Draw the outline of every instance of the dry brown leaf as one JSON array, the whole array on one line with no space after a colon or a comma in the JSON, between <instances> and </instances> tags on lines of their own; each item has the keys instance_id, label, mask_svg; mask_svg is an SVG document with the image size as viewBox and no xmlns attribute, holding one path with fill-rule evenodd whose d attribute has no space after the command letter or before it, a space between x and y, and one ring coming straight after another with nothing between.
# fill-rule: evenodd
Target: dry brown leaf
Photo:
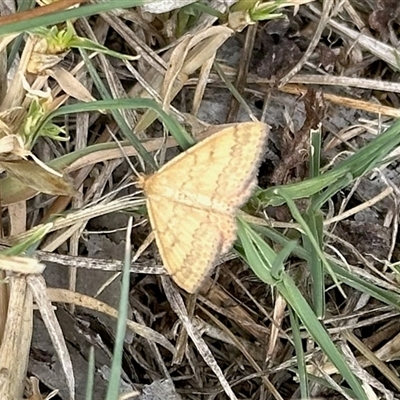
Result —
<instances>
[{"instance_id":1,"label":"dry brown leaf","mask_svg":"<svg viewBox=\"0 0 400 400\"><path fill-rule=\"evenodd\" d=\"M20 33L13 33L15 34L11 34L1 37L0 40L0 52L2 52L8 45L10 43L18 36L19 36Z\"/></svg>"},{"instance_id":2,"label":"dry brown leaf","mask_svg":"<svg viewBox=\"0 0 400 400\"><path fill-rule=\"evenodd\" d=\"M36 75L40 74L46 70L53 67L62 61L68 53L70 51L57 52L53 51L51 52L49 51L47 39L39 36L32 36L31 39L33 43L33 47L26 70L28 72Z\"/></svg>"},{"instance_id":3,"label":"dry brown leaf","mask_svg":"<svg viewBox=\"0 0 400 400\"><path fill-rule=\"evenodd\" d=\"M39 380L35 377L30 377L29 380L30 380L31 390L31 394L25 399L28 400L46 400L50 398L48 395L46 399L41 395L39 384Z\"/></svg>"},{"instance_id":4,"label":"dry brown leaf","mask_svg":"<svg viewBox=\"0 0 400 400\"><path fill-rule=\"evenodd\" d=\"M85 102L94 101L95 99L88 90L81 84L77 78L63 68L56 67L45 72L54 79L55 79L65 93L74 98Z\"/></svg>"},{"instance_id":5,"label":"dry brown leaf","mask_svg":"<svg viewBox=\"0 0 400 400\"><path fill-rule=\"evenodd\" d=\"M21 59L18 65L18 69L12 79L9 83L7 92L0 106L0 112L6 112L7 110L14 109L21 106L22 103L25 96L25 91L23 88L23 78L26 72L26 67L29 61L33 46L32 41L28 38L27 38L21 57Z\"/></svg>"},{"instance_id":6,"label":"dry brown leaf","mask_svg":"<svg viewBox=\"0 0 400 400\"><path fill-rule=\"evenodd\" d=\"M41 274L44 270L46 266L42 264L37 260L33 258L18 256L6 256L0 255L0 269L10 271L21 274Z\"/></svg>"},{"instance_id":7,"label":"dry brown leaf","mask_svg":"<svg viewBox=\"0 0 400 400\"><path fill-rule=\"evenodd\" d=\"M188 76L185 74L181 74L182 69L189 50L190 50L191 46L191 37L186 37L177 45L170 56L168 68L166 72L163 84L160 95L163 100L163 107L166 111L169 107L169 105L176 93L173 92L173 87L178 84L179 86L179 81L184 82L188 80Z\"/></svg>"},{"instance_id":8,"label":"dry brown leaf","mask_svg":"<svg viewBox=\"0 0 400 400\"><path fill-rule=\"evenodd\" d=\"M10 293L8 311L3 338L0 349L0 400L10 400L21 399L23 394L30 347L33 325L33 313L32 294L26 285L26 276L12 276L9 278L10 286Z\"/></svg>"},{"instance_id":9,"label":"dry brown leaf","mask_svg":"<svg viewBox=\"0 0 400 400\"><path fill-rule=\"evenodd\" d=\"M15 178L27 186L41 193L63 196L74 196L76 192L71 183L68 182L64 176L57 176L41 167L34 162L20 159L22 160L5 161L1 160L0 163L0 167L4 168L8 173L11 176Z\"/></svg>"},{"instance_id":10,"label":"dry brown leaf","mask_svg":"<svg viewBox=\"0 0 400 400\"><path fill-rule=\"evenodd\" d=\"M114 318L118 318L118 310L117 310L103 302L86 295L64 289L56 288L47 288L47 294L51 301L65 303L87 308L110 316ZM127 328L136 334L148 340L159 344L169 351L174 352L174 348L170 342L164 336L150 328L128 319L127 322Z\"/></svg>"},{"instance_id":11,"label":"dry brown leaf","mask_svg":"<svg viewBox=\"0 0 400 400\"><path fill-rule=\"evenodd\" d=\"M25 201L17 203L8 206L9 224L9 235L12 236L26 232L27 220L27 205Z\"/></svg>"},{"instance_id":12,"label":"dry brown leaf","mask_svg":"<svg viewBox=\"0 0 400 400\"><path fill-rule=\"evenodd\" d=\"M150 4L144 4L142 7L143 10L149 13L159 14L168 12L195 2L197 0L181 0L177 2L173 0L162 0L164 1L150 2L148 3Z\"/></svg>"},{"instance_id":13,"label":"dry brown leaf","mask_svg":"<svg viewBox=\"0 0 400 400\"><path fill-rule=\"evenodd\" d=\"M5 136L0 139L0 154L5 153L9 153L13 152L14 148L14 144L16 139L15 135L8 135L6 136Z\"/></svg>"},{"instance_id":14,"label":"dry brown leaf","mask_svg":"<svg viewBox=\"0 0 400 400\"><path fill-rule=\"evenodd\" d=\"M68 391L71 399L75 399L75 381L73 367L69 352L64 338L62 330L56 317L54 309L50 299L48 297L46 285L44 278L39 275L28 275L27 280L30 288L33 294L35 301L38 306L42 319L45 325L57 354L66 379Z\"/></svg>"},{"instance_id":15,"label":"dry brown leaf","mask_svg":"<svg viewBox=\"0 0 400 400\"><path fill-rule=\"evenodd\" d=\"M189 76L197 70L212 57L214 57L220 46L234 33L229 27L217 26L206 29L191 37L187 49L185 44L183 53L181 48L177 51L181 54L187 54L180 70L175 70L165 78L157 71L150 70L149 75L144 78L151 86L155 90L159 93L166 89L167 98L171 101L182 88ZM133 130L136 132L142 132L156 119L157 115L154 111L148 110L140 119ZM145 98L149 97L148 93L141 87L135 86L130 93L131 96L139 96ZM163 57L170 60L172 52L169 52ZM175 76L180 78L174 81L170 79ZM174 63L173 68L177 68L179 63Z\"/></svg>"}]
</instances>

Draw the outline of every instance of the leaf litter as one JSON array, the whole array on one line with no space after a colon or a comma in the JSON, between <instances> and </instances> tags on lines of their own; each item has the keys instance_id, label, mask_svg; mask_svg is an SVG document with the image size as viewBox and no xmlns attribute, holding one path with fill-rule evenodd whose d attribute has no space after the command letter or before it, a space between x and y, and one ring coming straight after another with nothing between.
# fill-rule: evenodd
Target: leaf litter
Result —
<instances>
[{"instance_id":1,"label":"leaf litter","mask_svg":"<svg viewBox=\"0 0 400 400\"><path fill-rule=\"evenodd\" d=\"M384 0L360 8L357 2L345 2L326 16L320 2L282 10L286 18L263 21L237 32L208 15L197 14L190 6L156 15L137 8L73 23L78 34L127 55L141 58L130 64L138 81L132 85L132 72L108 56L107 61L97 65L115 98L128 96L154 98L188 127L225 123L226 116L242 122L250 117L243 107L231 114L231 95L214 66L217 62L226 78L235 81L238 67L230 64L218 54L230 54L231 49L245 49L238 57L252 59L235 83L253 116L263 117L272 128L272 166L262 166L259 178L262 186L303 181L307 176L310 151L308 132L320 124L323 130L323 166L337 161L381 133L399 113L395 78L397 17L398 5ZM115 309L87 295L78 270L75 283L70 280L75 265L85 265L90 274L81 274L98 289L111 277L100 271L98 276L91 275L90 257L99 257L98 266L107 265L107 259L122 259L123 230L127 221L126 208L137 200L126 162L113 166L111 152L104 152L96 159L83 158L78 170L57 176L31 160L26 162L20 148L46 161L90 145L111 141L107 128L116 132L116 125L101 113L58 121L40 137L26 137L27 129L36 127L32 106L36 100L35 112L47 112L74 98L86 101L97 97L77 50L59 50L54 54L38 54L37 39L29 35L21 46L16 70L6 91L1 91L1 153L2 179L18 180L23 196L3 210L4 244L15 243L15 238L29 237L24 232L49 221L50 215L55 221L40 248L51 248L55 256L41 278L10 273L11 268L4 265L2 278L8 282L10 291L8 314L2 313L5 337L16 341L2 340L1 365L21 378L10 382L23 382L24 364L14 365L16 360L27 360L31 332L33 340L27 372L40 378L42 394L57 389L59 398L84 398L89 344L96 346L96 398L104 398L115 332L112 320L100 319L98 312L115 315ZM142 393L139 398L156 399L163 381L169 382L170 398L300 398L291 328L285 303L233 255L223 260L215 276L209 277L188 312L174 288L158 276L161 265L153 245L145 249L137 263L144 267L131 275L130 322L133 334L127 335L121 384L127 391ZM325 211L327 218L335 216L340 222L326 225L327 237L325 251L356 276L396 294L398 290L398 169L395 158L390 164L336 194ZM337 288L328 286L325 325L332 336L351 331L357 338L342 334L341 339L351 344L348 355L371 394L398 399L400 386L396 375L387 374L385 367L396 371L398 350L398 309L348 285L344 300ZM141 113L133 111L125 115L134 131L151 145L153 138L164 135L152 111ZM311 282L303 259L293 257L287 267L305 296L309 298ZM317 346L306 347L309 366L317 362L321 377L338 377L331 365L322 358ZM149 233L139 200L135 207L134 251L138 249ZM281 233L294 234L289 214L267 209L271 226ZM337 392L312 380L311 396L322 398L345 398L346 394L338 385ZM297 74L284 86L279 85L305 54L319 25L321 33ZM21 383L2 387L1 398L22 398ZM72 184L80 190L79 209L71 207ZM46 326L39 329L38 315L32 311L32 296ZM177 37L177 24L185 19L187 36ZM384 199L371 205L368 201L391 187ZM93 254L94 239L108 251ZM65 138L59 129L62 125L68 128L69 141L56 141ZM9 140L14 133L22 140L22 147ZM47 331L52 340L45 343L37 339ZM179 358L172 354L178 343L183 349ZM50 88L53 97L43 101L42 94ZM161 150L162 158L170 158L170 150ZM33 254L38 258L50 256L39 252ZM63 255L70 257L64 264L59 261ZM54 310L51 301L57 301L59 310ZM152 150L161 149L160 142L156 142ZM117 271L121 264L109 262ZM11 157L15 167L7 167ZM47 373L56 367L58 374ZM118 293L118 283L111 289Z\"/></svg>"}]
</instances>

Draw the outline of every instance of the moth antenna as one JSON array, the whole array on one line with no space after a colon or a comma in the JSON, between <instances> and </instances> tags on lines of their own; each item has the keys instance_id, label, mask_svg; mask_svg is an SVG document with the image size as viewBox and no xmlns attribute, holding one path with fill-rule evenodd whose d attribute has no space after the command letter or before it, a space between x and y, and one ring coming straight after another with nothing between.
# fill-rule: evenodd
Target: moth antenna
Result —
<instances>
[{"instance_id":1,"label":"moth antenna","mask_svg":"<svg viewBox=\"0 0 400 400\"><path fill-rule=\"evenodd\" d=\"M138 181L139 180L140 180L142 174L138 172L132 163L124 148L121 144L119 140L114 133L110 130L108 126L106 126L106 128L113 139L116 143L120 149L130 168L135 175Z\"/></svg>"}]
</instances>

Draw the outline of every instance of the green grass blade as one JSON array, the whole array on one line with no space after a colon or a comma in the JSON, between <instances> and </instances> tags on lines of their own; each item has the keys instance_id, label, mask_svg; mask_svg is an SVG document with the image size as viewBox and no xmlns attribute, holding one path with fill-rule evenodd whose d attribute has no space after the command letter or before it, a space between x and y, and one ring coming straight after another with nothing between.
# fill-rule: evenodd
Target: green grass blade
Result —
<instances>
[{"instance_id":1,"label":"green grass blade","mask_svg":"<svg viewBox=\"0 0 400 400\"><path fill-rule=\"evenodd\" d=\"M275 188L276 194L282 196L288 206L293 217L300 225L302 230L303 230L302 234L306 236L311 245L313 249L316 253L320 261L325 267L327 269L338 288L342 293L343 296L346 297L343 291L340 286L340 282L338 280L326 258L322 250L317 238L312 231L300 213L294 202L286 192L286 190L282 188ZM316 277L317 279L317 283L321 285L320 277ZM321 272L314 271L315 273L321 275ZM318 306L321 308L321 305Z\"/></svg>"},{"instance_id":2,"label":"green grass blade","mask_svg":"<svg viewBox=\"0 0 400 400\"><path fill-rule=\"evenodd\" d=\"M329 264L331 268L340 281L360 292L368 294L376 299L394 307L400 311L400 294L380 287L361 278L342 266L329 259ZM254 226L254 230L266 238L283 247L291 240L279 232L272 228L259 226ZM301 246L298 243L293 250L293 255L302 259L311 264L311 254Z\"/></svg>"},{"instance_id":3,"label":"green grass blade","mask_svg":"<svg viewBox=\"0 0 400 400\"><path fill-rule=\"evenodd\" d=\"M130 216L127 227L125 252L123 273L122 274L122 283L120 297L116 337L112 361L109 384L107 390L106 400L116 400L119 396L121 371L122 371L122 359L124 342L126 331L128 312L128 303L130 287L130 276L131 254L131 235L133 220Z\"/></svg>"},{"instance_id":4,"label":"green grass blade","mask_svg":"<svg viewBox=\"0 0 400 400\"><path fill-rule=\"evenodd\" d=\"M283 271L279 280L274 280L269 272L274 260L270 259L266 263L263 256L270 252L269 247L255 231L243 220L239 218L238 223L240 229L238 229L238 236L243 246L245 253L245 258L250 267L253 269L252 262L256 261L258 263L257 268L265 271L264 275L269 279L265 281L269 285L272 278L273 285L285 299L302 322L311 336L318 344L347 382L360 400L368 400L359 381L354 375L345 361L343 356L333 343L324 327L316 317L313 311L296 286L291 278Z\"/></svg>"},{"instance_id":5,"label":"green grass blade","mask_svg":"<svg viewBox=\"0 0 400 400\"><path fill-rule=\"evenodd\" d=\"M297 374L299 379L301 396L302 399L306 399L310 397L310 394L306 364L301 335L299 320L297 316L290 306L288 306L293 337L293 340L296 354L297 364Z\"/></svg>"},{"instance_id":6,"label":"green grass blade","mask_svg":"<svg viewBox=\"0 0 400 400\"><path fill-rule=\"evenodd\" d=\"M94 348L95 347L91 346L89 351L88 370L86 386L85 400L93 400L94 381L95 369L95 353Z\"/></svg>"},{"instance_id":7,"label":"green grass blade","mask_svg":"<svg viewBox=\"0 0 400 400\"><path fill-rule=\"evenodd\" d=\"M321 147L321 131L322 130L319 129L315 130L311 130L310 134L311 136L311 143L310 166L310 173L309 171L310 178L315 178L319 176L320 174Z\"/></svg>"},{"instance_id":8,"label":"green grass blade","mask_svg":"<svg viewBox=\"0 0 400 400\"><path fill-rule=\"evenodd\" d=\"M251 267L254 273L258 276L261 281L268 283L266 284L272 285L275 281L272 277L270 271L275 253L272 249L268 249L268 245L263 242L261 238L259 243L261 246L264 244L266 248L263 253L261 251L257 251L257 243L253 243L253 241L250 237L247 232L247 226L238 219L238 236L240 240L243 247L243 253L239 252L239 253ZM270 264L268 260L272 260ZM265 267L267 263L268 267Z\"/></svg>"},{"instance_id":9,"label":"green grass blade","mask_svg":"<svg viewBox=\"0 0 400 400\"><path fill-rule=\"evenodd\" d=\"M291 254L293 250L296 246L297 245L296 241L289 241L280 252L276 255L272 265L271 272L272 279L279 280L284 270L284 265L287 259Z\"/></svg>"},{"instance_id":10,"label":"green grass blade","mask_svg":"<svg viewBox=\"0 0 400 400\"><path fill-rule=\"evenodd\" d=\"M157 169L156 165L153 159L147 151L143 146L139 139L133 134L132 130L128 125L118 109L110 110L113 117L120 129L122 133L125 137L131 143L147 165L154 171ZM99 92L103 100L112 100L112 97L101 79L98 74L96 69L93 64L91 60L87 55L86 51L81 49L80 52L90 75L92 79L94 84Z\"/></svg>"},{"instance_id":11,"label":"green grass blade","mask_svg":"<svg viewBox=\"0 0 400 400\"><path fill-rule=\"evenodd\" d=\"M126 109L130 108L135 109L152 109L157 113L169 131L182 146L187 146L188 142L182 143L182 138L190 137L181 125L172 117L162 110L161 106L153 100L140 98L138 99L112 99L81 103L63 106L48 114L36 131L39 131L49 122L54 118L61 115L102 110L111 110ZM146 154L148 154L145 149L142 155L147 159ZM122 125L126 124L122 118ZM129 127L126 128L130 131Z\"/></svg>"},{"instance_id":12,"label":"green grass blade","mask_svg":"<svg viewBox=\"0 0 400 400\"><path fill-rule=\"evenodd\" d=\"M398 121L382 134L373 140L367 145L345 160L340 163L331 170L317 177L293 184L271 188L264 190L258 191L257 196L259 200L264 206L271 205L277 206L284 204L284 200L276 195L275 189L284 188L286 192L293 200L312 196L320 191L329 187L335 184L335 192L331 190L326 198L330 197L335 193L349 184L353 180L360 177L373 168L381 164L386 156L400 144L400 121Z\"/></svg>"},{"instance_id":13,"label":"green grass blade","mask_svg":"<svg viewBox=\"0 0 400 400\"><path fill-rule=\"evenodd\" d=\"M113 10L117 8L125 8L123 9L140 6L149 2L148 0L114 0L95 4L83 5L80 7L67 10L64 10L41 16L5 24L3 23L0 27L0 37L7 34L27 31L36 28L65 22L66 20L85 17Z\"/></svg>"},{"instance_id":14,"label":"green grass blade","mask_svg":"<svg viewBox=\"0 0 400 400\"><path fill-rule=\"evenodd\" d=\"M364 400L368 400L368 399L359 381L355 376L347 364L342 354L331 340L329 335L322 324L318 321L311 308L299 291L294 283L289 276L285 274L281 282L277 284L277 289L291 306L298 317L302 322L312 337L318 344L322 350L336 367L342 376L347 382L355 393L357 399Z\"/></svg>"},{"instance_id":15,"label":"green grass blade","mask_svg":"<svg viewBox=\"0 0 400 400\"><path fill-rule=\"evenodd\" d=\"M312 281L312 289L313 307L318 318L322 318L325 314L325 275L322 261L309 238L307 234L302 234L302 240L304 248L309 253L311 257L308 263ZM316 243L322 254L323 250L323 217L320 212L309 209L305 216L306 223L310 229L313 238L315 238Z\"/></svg>"},{"instance_id":16,"label":"green grass blade","mask_svg":"<svg viewBox=\"0 0 400 400\"><path fill-rule=\"evenodd\" d=\"M266 206L278 206L284 204L284 199L276 195L275 190L278 189L284 188L287 194L294 200L311 196L334 184L338 181L346 177L346 173L342 170L333 170L316 177L318 178L307 179L303 181L283 186L277 186L262 190L259 189L256 194L257 198L262 205ZM345 182L351 182L353 176L349 175L351 177Z\"/></svg>"},{"instance_id":17,"label":"green grass blade","mask_svg":"<svg viewBox=\"0 0 400 400\"><path fill-rule=\"evenodd\" d=\"M21 254L25 254L31 256L37 248L41 242L43 238L47 235L51 228L51 224L45 224L39 228L31 235L26 239L19 243L5 250L0 251L0 255L11 256L16 256Z\"/></svg>"}]
</instances>

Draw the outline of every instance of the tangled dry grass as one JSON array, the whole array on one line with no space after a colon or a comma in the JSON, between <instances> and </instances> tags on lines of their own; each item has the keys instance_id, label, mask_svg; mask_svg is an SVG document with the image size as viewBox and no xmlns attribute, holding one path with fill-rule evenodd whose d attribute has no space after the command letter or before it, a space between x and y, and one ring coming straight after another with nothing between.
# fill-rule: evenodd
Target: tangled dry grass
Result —
<instances>
[{"instance_id":1,"label":"tangled dry grass","mask_svg":"<svg viewBox=\"0 0 400 400\"><path fill-rule=\"evenodd\" d=\"M398 156L399 128L393 119L398 117L398 35L400 7L395 1L296 1L288 2L218 1L194 3L128 1L95 3L62 0L46 6L24 1L18 13L13 2L0 2L0 196L2 211L0 310L0 399L83 399L88 386L94 399L130 398L147 399L282 399L317 398L400 399L399 363L398 210ZM170 284L151 238L142 195L133 184L133 171L152 172L177 153L177 144L183 149L204 136L204 128L258 119L272 126L269 147L259 173L259 189L242 211L236 249L219 261L215 274L208 278L194 297Z\"/></svg>"}]
</instances>

